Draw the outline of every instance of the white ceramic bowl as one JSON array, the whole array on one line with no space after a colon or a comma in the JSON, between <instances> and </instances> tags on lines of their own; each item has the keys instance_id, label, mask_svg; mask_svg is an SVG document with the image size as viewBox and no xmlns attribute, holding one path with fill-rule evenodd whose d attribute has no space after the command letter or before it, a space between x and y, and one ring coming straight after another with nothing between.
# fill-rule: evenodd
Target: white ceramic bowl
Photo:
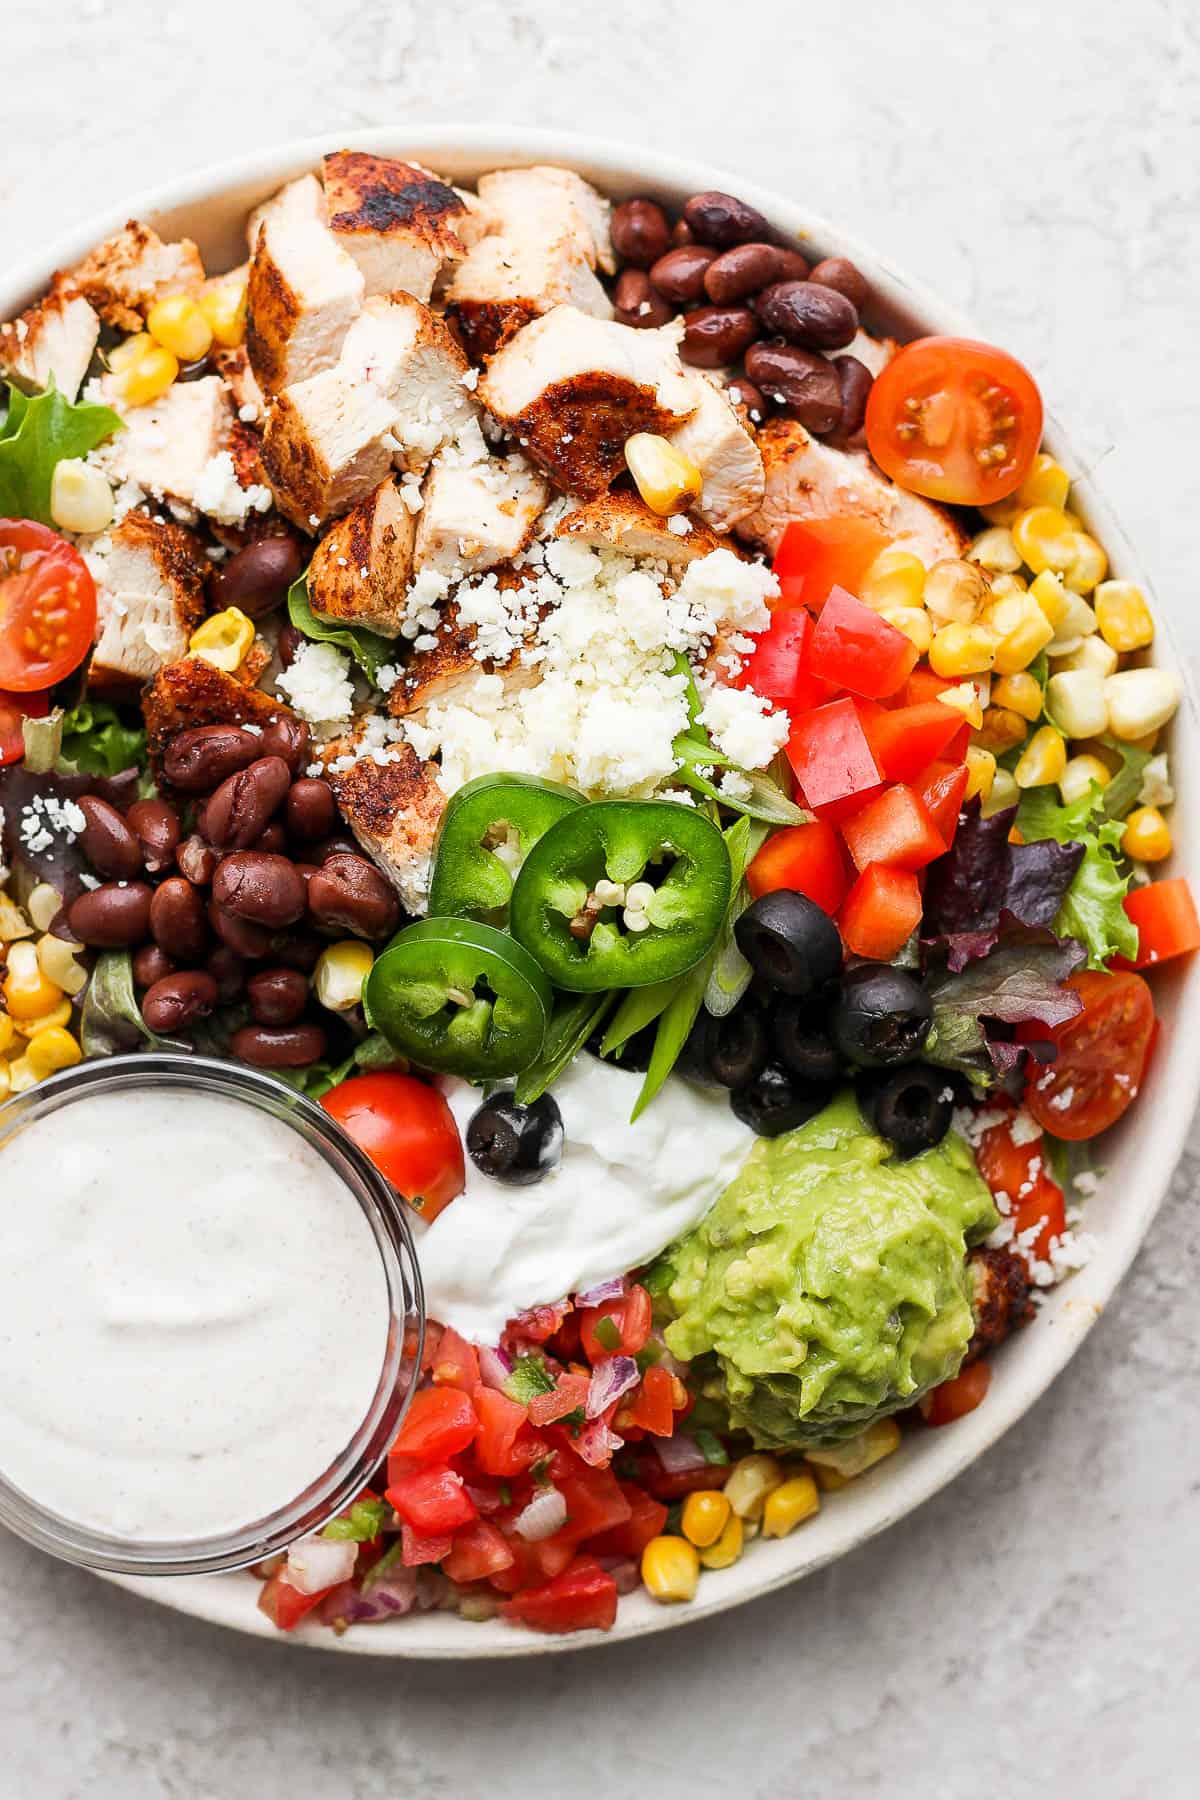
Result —
<instances>
[{"instance_id":1,"label":"white ceramic bowl","mask_svg":"<svg viewBox=\"0 0 1200 1800\"><path fill-rule=\"evenodd\" d=\"M281 1642L319 1646L348 1654L446 1658L531 1655L648 1634L703 1619L783 1585L829 1562L901 1518L971 1463L1027 1410L1074 1354L1128 1267L1166 1191L1182 1148L1200 1086L1200 962L1189 960L1158 972L1153 985L1164 1028L1148 1088L1123 1126L1104 1139L1106 1174L1100 1190L1087 1204L1087 1225L1099 1246L1089 1264L1054 1292L1031 1326L1008 1343L996 1358L987 1403L948 1430L908 1433L901 1451L827 1503L818 1518L787 1540L755 1543L733 1569L706 1577L692 1606L662 1609L642 1593L623 1600L614 1632L556 1639L438 1614L351 1631L339 1639L326 1630L307 1628ZM736 192L821 254L845 254L861 267L876 294L875 318L904 337L932 332L982 336L956 312L851 235L806 211L802 204L709 166L610 142L555 132L480 126L413 126L301 141L230 163L122 202L0 281L0 318L9 318L43 289L53 270L69 265L132 215L168 234L190 234L214 272L244 260L243 223L249 208L335 147L359 147L423 162L454 181L468 183L488 168L537 162L568 163L616 199L646 193L674 202L710 187ZM122 1584L158 1602L235 1629L280 1638L255 1605L257 1585L243 1575L150 1580L120 1577ZM1195 704L1189 696L1172 729L1177 854L1169 873L1186 873L1200 885L1200 782L1193 773L1200 745ZM1123 534L1089 476L1073 486L1073 502L1107 550L1116 575L1142 580ZM1160 605L1155 660L1185 676ZM1063 431L1050 419L1045 442L1073 473L1079 466Z\"/></svg>"}]
</instances>

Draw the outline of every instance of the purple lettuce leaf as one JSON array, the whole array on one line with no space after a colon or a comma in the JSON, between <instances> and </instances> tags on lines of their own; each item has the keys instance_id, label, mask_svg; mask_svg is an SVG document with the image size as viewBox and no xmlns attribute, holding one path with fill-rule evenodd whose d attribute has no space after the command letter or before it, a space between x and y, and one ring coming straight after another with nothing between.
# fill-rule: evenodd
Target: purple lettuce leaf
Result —
<instances>
[{"instance_id":1,"label":"purple lettuce leaf","mask_svg":"<svg viewBox=\"0 0 1200 1800\"><path fill-rule=\"evenodd\" d=\"M1036 1023L1051 1030L1075 1016L1083 1005L1075 991L1065 985L1069 975L1087 959L1084 947L1072 939L1059 939L1046 927L1028 927L1005 910L999 919L993 947L971 959L969 967L955 967L948 949L934 954L925 977L933 1008L933 1034L923 1054L929 1061L982 1077L993 1071L1004 1074L1014 1069L1025 1047L1013 1041L1009 1028Z\"/></svg>"},{"instance_id":2,"label":"purple lettuce leaf","mask_svg":"<svg viewBox=\"0 0 1200 1800\"><path fill-rule=\"evenodd\" d=\"M1061 844L1049 838L1019 845L1008 842L1016 814L1015 806L984 818L977 800L968 804L951 849L930 867L926 885L921 936L923 944L944 949L952 972L989 953L1000 941L1002 915L1027 928L1050 928L1086 852L1083 843Z\"/></svg>"}]
</instances>

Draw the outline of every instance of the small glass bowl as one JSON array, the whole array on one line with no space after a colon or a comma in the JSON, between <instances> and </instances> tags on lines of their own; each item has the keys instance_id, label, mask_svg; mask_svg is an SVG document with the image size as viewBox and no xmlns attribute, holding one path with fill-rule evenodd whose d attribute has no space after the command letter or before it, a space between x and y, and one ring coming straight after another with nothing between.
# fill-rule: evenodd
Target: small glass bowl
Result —
<instances>
[{"instance_id":1,"label":"small glass bowl","mask_svg":"<svg viewBox=\"0 0 1200 1800\"><path fill-rule=\"evenodd\" d=\"M373 1164L322 1108L277 1079L252 1069L199 1056L153 1053L83 1063L0 1105L0 1149L30 1123L64 1110L85 1096L157 1088L215 1096L257 1108L296 1131L325 1158L360 1206L371 1227L385 1273L389 1311L386 1358L368 1413L340 1455L289 1504L230 1533L178 1542L129 1540L90 1529L44 1506L0 1475L0 1523L33 1545L75 1565L140 1576L177 1575L234 1570L275 1555L343 1510L370 1480L396 1434L417 1381L425 1330L424 1296L414 1246L402 1205Z\"/></svg>"}]
</instances>

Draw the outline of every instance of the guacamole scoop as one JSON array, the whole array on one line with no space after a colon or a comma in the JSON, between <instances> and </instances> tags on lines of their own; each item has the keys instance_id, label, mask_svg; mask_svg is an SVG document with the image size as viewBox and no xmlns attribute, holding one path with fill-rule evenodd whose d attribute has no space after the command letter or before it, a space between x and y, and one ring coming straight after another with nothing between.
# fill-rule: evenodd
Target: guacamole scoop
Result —
<instances>
[{"instance_id":1,"label":"guacamole scoop","mask_svg":"<svg viewBox=\"0 0 1200 1800\"><path fill-rule=\"evenodd\" d=\"M953 1132L931 1150L904 1162L866 1125L848 1089L815 1118L794 1132L758 1141L741 1172L698 1226L667 1250L658 1268L661 1295L673 1318L663 1334L672 1354L696 1363L702 1392L762 1449L798 1449L855 1435L876 1419L906 1406L957 1372L973 1329L965 1251L993 1228L998 1217L968 1145Z\"/></svg>"}]
</instances>

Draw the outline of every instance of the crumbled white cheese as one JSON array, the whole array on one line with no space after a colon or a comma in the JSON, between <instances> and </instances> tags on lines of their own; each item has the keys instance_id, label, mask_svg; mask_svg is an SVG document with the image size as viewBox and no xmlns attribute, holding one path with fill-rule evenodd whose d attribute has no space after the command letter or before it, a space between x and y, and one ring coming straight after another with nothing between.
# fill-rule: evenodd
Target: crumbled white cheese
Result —
<instances>
[{"instance_id":1,"label":"crumbled white cheese","mask_svg":"<svg viewBox=\"0 0 1200 1800\"><path fill-rule=\"evenodd\" d=\"M195 504L199 511L221 523L231 525L243 523L251 512L265 513L273 505L270 489L258 483L243 487L238 480L231 453L226 449L209 458L197 478L194 493Z\"/></svg>"},{"instance_id":2,"label":"crumbled white cheese","mask_svg":"<svg viewBox=\"0 0 1200 1800\"><path fill-rule=\"evenodd\" d=\"M719 750L744 769L764 768L786 743L790 732L790 721L787 713L775 711L769 702L749 689L714 686L706 696L700 717Z\"/></svg>"},{"instance_id":3,"label":"crumbled white cheese","mask_svg":"<svg viewBox=\"0 0 1200 1800\"><path fill-rule=\"evenodd\" d=\"M1013 1117L1010 1128L1010 1134L1014 1145L1021 1146L1032 1142L1042 1136L1042 1128L1025 1106L1020 1106Z\"/></svg>"},{"instance_id":4,"label":"crumbled white cheese","mask_svg":"<svg viewBox=\"0 0 1200 1800\"><path fill-rule=\"evenodd\" d=\"M276 685L303 719L313 724L330 724L348 720L353 710L354 690L350 675L350 658L333 645L321 642L308 642L300 647L289 667L278 675Z\"/></svg>"},{"instance_id":5,"label":"crumbled white cheese","mask_svg":"<svg viewBox=\"0 0 1200 1800\"><path fill-rule=\"evenodd\" d=\"M22 810L19 831L20 838L27 852L34 855L39 854L51 846L55 836L61 836L67 845L73 844L86 827L86 817L74 800L60 800L54 796L35 795Z\"/></svg>"}]
</instances>

